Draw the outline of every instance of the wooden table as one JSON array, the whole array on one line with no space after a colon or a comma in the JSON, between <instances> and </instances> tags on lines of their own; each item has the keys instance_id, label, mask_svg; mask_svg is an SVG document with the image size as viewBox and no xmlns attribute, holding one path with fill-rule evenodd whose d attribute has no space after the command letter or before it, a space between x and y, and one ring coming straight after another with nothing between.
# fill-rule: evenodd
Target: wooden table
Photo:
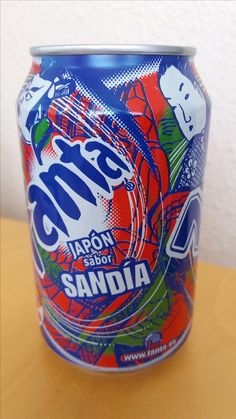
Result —
<instances>
[{"instance_id":1,"label":"wooden table","mask_svg":"<svg viewBox=\"0 0 236 419\"><path fill-rule=\"evenodd\" d=\"M197 297L193 327L191 334L184 346L173 356L161 363L139 371L125 374L93 373L68 363L52 352L44 342L37 325L31 255L27 225L21 222L3 219L2 226L2 358L2 419L127 419L160 419L236 419L236 271L217 266L199 263Z\"/></svg>"}]
</instances>

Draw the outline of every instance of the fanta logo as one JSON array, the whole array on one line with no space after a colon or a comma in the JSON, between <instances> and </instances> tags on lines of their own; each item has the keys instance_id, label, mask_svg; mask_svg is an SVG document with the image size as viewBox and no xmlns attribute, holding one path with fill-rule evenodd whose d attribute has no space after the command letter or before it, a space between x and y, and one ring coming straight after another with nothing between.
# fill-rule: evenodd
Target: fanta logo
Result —
<instances>
[{"instance_id":1,"label":"fanta logo","mask_svg":"<svg viewBox=\"0 0 236 419\"><path fill-rule=\"evenodd\" d=\"M108 199L112 199L114 194L113 187L120 185L126 179L131 179L133 175L133 170L131 164L113 147L99 139L90 139L82 143L78 141L71 143L67 141L61 136L56 136L53 141L53 146L58 157L51 163L38 168L38 172L29 185L28 192L28 197L29 207L31 211L32 225L38 241L40 245L48 250L55 250L60 241L67 241L70 236L68 229L69 220L79 220L84 210L88 209L81 204L81 200L88 203L87 205L97 206L97 200L98 194Z\"/></svg>"}]
</instances>

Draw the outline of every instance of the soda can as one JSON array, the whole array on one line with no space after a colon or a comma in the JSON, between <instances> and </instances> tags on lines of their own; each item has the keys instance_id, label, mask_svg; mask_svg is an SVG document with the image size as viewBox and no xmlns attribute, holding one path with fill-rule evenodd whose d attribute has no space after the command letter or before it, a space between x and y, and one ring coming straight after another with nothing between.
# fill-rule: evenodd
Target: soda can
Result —
<instances>
[{"instance_id":1,"label":"soda can","mask_svg":"<svg viewBox=\"0 0 236 419\"><path fill-rule=\"evenodd\" d=\"M32 66L17 100L17 113L34 262L40 327L47 342L54 351L75 364L96 370L113 371L126 371L143 367L164 359L176 351L186 339L191 328L198 252L203 179L209 128L210 100L194 66L195 49L190 47L150 46L87 46L48 46L31 48Z\"/></svg>"}]
</instances>

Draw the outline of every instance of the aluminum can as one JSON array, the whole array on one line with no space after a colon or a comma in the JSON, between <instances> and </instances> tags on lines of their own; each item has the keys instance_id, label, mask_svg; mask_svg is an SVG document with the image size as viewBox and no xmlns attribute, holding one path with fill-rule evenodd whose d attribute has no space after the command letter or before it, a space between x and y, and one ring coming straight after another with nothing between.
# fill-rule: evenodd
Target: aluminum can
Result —
<instances>
[{"instance_id":1,"label":"aluminum can","mask_svg":"<svg viewBox=\"0 0 236 419\"><path fill-rule=\"evenodd\" d=\"M194 66L195 48L159 46L85 46L74 46L31 47L32 66L17 100L17 113L34 262L40 328L45 338L54 351L73 363L96 370L115 371L136 369L160 361L175 352L185 340L191 328L198 252L203 180L209 127L210 100Z\"/></svg>"}]
</instances>

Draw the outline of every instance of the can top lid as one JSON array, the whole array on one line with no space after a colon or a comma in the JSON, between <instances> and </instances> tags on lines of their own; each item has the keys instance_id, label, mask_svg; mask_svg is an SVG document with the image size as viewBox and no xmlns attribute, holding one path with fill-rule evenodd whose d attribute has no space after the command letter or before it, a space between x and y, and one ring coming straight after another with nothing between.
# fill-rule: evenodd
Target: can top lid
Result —
<instances>
[{"instance_id":1,"label":"can top lid","mask_svg":"<svg viewBox=\"0 0 236 419\"><path fill-rule=\"evenodd\" d=\"M97 55L119 55L123 54L152 55L175 55L192 56L196 54L196 48L192 47L177 46L157 45L150 45L142 44L144 45L128 44L96 44L92 45L88 44L76 44L74 45L57 45L35 46L30 48L30 54L33 56L56 55L88 55L92 54Z\"/></svg>"}]
</instances>

